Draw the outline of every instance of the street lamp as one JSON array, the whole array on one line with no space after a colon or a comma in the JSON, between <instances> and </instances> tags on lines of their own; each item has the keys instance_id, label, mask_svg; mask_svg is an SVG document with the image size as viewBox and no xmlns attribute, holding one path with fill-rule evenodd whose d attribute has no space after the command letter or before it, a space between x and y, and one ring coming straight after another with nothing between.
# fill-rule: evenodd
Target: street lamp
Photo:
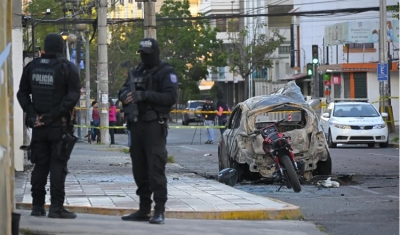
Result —
<instances>
[{"instance_id":1,"label":"street lamp","mask_svg":"<svg viewBox=\"0 0 400 235\"><path fill-rule=\"evenodd\" d=\"M65 31L61 33L61 35L64 41L66 41L68 38L68 34L69 36L68 32L65 32Z\"/></svg>"},{"instance_id":2,"label":"street lamp","mask_svg":"<svg viewBox=\"0 0 400 235\"><path fill-rule=\"evenodd\" d=\"M66 51L66 42L68 38L68 34L69 36L68 32L64 31L59 35L61 35L63 40L64 40L64 54L65 58L67 54Z\"/></svg>"}]
</instances>

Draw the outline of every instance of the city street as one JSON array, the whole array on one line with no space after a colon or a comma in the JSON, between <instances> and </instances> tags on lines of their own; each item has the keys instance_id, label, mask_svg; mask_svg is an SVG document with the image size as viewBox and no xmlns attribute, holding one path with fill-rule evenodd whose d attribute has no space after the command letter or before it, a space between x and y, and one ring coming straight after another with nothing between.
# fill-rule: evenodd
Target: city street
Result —
<instances>
[{"instance_id":1,"label":"city street","mask_svg":"<svg viewBox=\"0 0 400 235\"><path fill-rule=\"evenodd\" d=\"M347 183L338 188L328 189L324 188L320 190L313 185L302 185L302 193L296 193L283 187L280 192L275 192L279 185L267 185L261 182L244 182L235 186L235 188L256 195L277 199L300 207L305 221L315 223L320 231L333 235L352 235L356 234L371 235L393 235L399 233L399 185L399 150L395 148L382 149L378 148L370 149L362 146L350 147L346 146L330 150L333 161L333 175L338 176L348 175L347 180L343 179ZM177 128L172 123L169 132L167 148L171 159L175 162L167 165L167 174L180 174L184 177L191 173L211 179L215 179L218 172L218 161L217 150L219 135L219 129L215 131L214 145L204 144L206 140L206 130L192 126L184 128ZM90 182L95 181L107 184L123 182L127 183L133 182L129 155L122 152L121 146L112 147L97 145L89 146L85 143L76 145L69 166L70 174L66 181ZM28 186L24 193L19 190L23 184L29 184L26 177L29 171L16 173L16 202L22 202L25 196L29 196ZM117 145L127 145L127 134L116 134ZM25 227L35 223L29 220L24 220ZM102 204L106 201L98 199ZM119 200L125 200L122 196Z\"/></svg>"},{"instance_id":2,"label":"city street","mask_svg":"<svg viewBox=\"0 0 400 235\"><path fill-rule=\"evenodd\" d=\"M275 198L295 205L300 206L306 220L313 221L328 233L334 235L352 235L356 234L371 235L381 234L390 235L399 234L399 150L395 148L382 149L378 148L370 149L365 146L341 146L336 149L330 149L333 162L333 175L354 175L348 185L342 185L338 188L318 190L314 185L303 185L303 191L296 195L292 190L284 189L276 193L277 185L254 184L243 183L234 187L239 189L259 195ZM182 166L181 171L194 172L200 175L213 178L218 174L218 162L217 149L219 136L219 129L215 133L215 140L213 145L205 145L206 137L205 129L201 129L201 142L198 128L192 146L191 143L195 129L176 129L170 128L168 143L169 154L173 155L176 163Z\"/></svg>"}]
</instances>

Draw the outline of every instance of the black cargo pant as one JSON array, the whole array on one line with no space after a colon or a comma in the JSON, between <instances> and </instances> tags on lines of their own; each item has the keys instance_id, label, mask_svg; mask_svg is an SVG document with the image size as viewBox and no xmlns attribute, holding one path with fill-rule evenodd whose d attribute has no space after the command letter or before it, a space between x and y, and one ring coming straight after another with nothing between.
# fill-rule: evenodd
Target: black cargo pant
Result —
<instances>
[{"instance_id":1,"label":"black cargo pant","mask_svg":"<svg viewBox=\"0 0 400 235\"><path fill-rule=\"evenodd\" d=\"M167 181L165 171L167 160L166 140L168 133L166 120L164 124L160 124L158 120L147 122L140 119L135 123L130 123L131 139L130 154L132 161L132 167L134 179L138 188L136 192L140 199L139 209L143 211L150 212L152 202L151 197L152 193L155 204L154 210L164 212L167 199Z\"/></svg>"},{"instance_id":2,"label":"black cargo pant","mask_svg":"<svg viewBox=\"0 0 400 235\"><path fill-rule=\"evenodd\" d=\"M31 154L31 159L32 163L35 163L31 176L32 205L41 206L45 204L45 198L46 192L45 187L47 183L47 178L50 172L50 184L51 206L54 207L62 207L65 199L65 180L68 172L67 167L67 161L62 161L57 154L58 147L62 136L61 127L38 127L32 129Z\"/></svg>"}]
</instances>

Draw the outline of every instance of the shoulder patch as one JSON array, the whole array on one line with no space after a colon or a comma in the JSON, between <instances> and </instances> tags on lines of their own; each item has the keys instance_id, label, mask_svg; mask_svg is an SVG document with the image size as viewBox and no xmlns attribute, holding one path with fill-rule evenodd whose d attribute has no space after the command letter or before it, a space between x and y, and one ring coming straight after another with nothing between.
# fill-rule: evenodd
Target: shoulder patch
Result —
<instances>
[{"instance_id":1,"label":"shoulder patch","mask_svg":"<svg viewBox=\"0 0 400 235\"><path fill-rule=\"evenodd\" d=\"M176 83L177 81L177 76L174 74L170 74L170 79L172 83Z\"/></svg>"}]
</instances>

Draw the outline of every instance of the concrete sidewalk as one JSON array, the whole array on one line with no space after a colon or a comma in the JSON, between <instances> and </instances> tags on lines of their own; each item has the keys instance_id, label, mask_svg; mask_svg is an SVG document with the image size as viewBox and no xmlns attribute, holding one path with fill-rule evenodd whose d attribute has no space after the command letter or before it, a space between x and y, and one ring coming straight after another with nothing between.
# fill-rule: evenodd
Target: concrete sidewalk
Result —
<instances>
[{"instance_id":1,"label":"concrete sidewalk","mask_svg":"<svg viewBox=\"0 0 400 235\"><path fill-rule=\"evenodd\" d=\"M249 221L237 220L233 221L221 220L189 220L167 219L165 225L155 225L144 222L138 222L122 221L119 217L102 215L78 214L78 218L74 220L65 220L44 218L40 218L29 216L29 211L19 210L16 213L21 213L20 228L21 234L41 234L52 235L56 234L71 235L120 235L124 234L145 235L153 234L162 235L229 235L241 234L262 235L268 234L281 235L324 235L314 224L303 221Z\"/></svg>"},{"instance_id":2,"label":"concrete sidewalk","mask_svg":"<svg viewBox=\"0 0 400 235\"><path fill-rule=\"evenodd\" d=\"M75 212L108 215L121 215L130 213L138 209L138 197L135 192L137 188L132 178L130 159L127 154L114 151L105 151L108 147L95 145L77 144L70 161L69 170L66 181L66 207ZM244 192L213 180L208 180L191 173L182 174L174 173L174 168L180 168L178 164L168 164L167 168L168 178L168 201L166 207L166 218L193 219L241 219L245 220L252 219L301 219L301 212L299 207L282 202ZM25 177L18 177L16 184L17 209L31 209L30 174L25 174ZM46 203L51 202L49 193L46 196ZM49 192L49 184L46 190Z\"/></svg>"}]
</instances>

